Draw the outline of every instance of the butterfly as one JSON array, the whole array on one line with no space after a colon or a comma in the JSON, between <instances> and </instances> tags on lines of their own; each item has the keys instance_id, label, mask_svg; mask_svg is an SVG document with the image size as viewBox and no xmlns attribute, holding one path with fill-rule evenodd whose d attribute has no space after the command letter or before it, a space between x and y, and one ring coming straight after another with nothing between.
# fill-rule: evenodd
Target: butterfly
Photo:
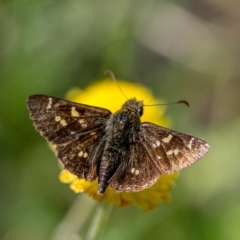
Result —
<instances>
[{"instance_id":1,"label":"butterfly","mask_svg":"<svg viewBox=\"0 0 240 240\"><path fill-rule=\"evenodd\" d=\"M38 94L30 96L27 101L27 105L30 112L30 116L37 131L52 144L55 145L56 156L67 170L79 178L91 181L98 179L98 194L104 194L108 186L120 192L136 192L152 186L157 181L161 174L169 174L188 167L204 156L208 151L210 147L207 142L199 138L168 129L149 122L141 122L140 118L143 114L143 102L135 100L135 98L127 100L119 111L112 113L108 110L103 108L72 102L51 96Z\"/></svg>"}]
</instances>

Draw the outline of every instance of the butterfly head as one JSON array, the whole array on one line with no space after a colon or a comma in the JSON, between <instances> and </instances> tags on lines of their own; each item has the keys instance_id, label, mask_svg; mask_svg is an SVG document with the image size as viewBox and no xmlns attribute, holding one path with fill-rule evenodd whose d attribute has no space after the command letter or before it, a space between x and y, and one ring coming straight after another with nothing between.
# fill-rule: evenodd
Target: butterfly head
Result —
<instances>
[{"instance_id":1,"label":"butterfly head","mask_svg":"<svg viewBox=\"0 0 240 240\"><path fill-rule=\"evenodd\" d=\"M143 102L141 101L137 101L134 97L133 99L129 99L128 101L123 104L122 108L129 109L135 112L137 112L137 113L139 116L140 118L143 114Z\"/></svg>"}]
</instances>

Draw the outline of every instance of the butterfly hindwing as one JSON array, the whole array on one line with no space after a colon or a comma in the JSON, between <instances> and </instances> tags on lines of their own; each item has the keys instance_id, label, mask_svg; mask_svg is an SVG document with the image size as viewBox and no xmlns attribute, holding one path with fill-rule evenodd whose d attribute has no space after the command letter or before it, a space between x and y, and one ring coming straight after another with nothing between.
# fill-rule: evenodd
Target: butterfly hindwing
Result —
<instances>
[{"instance_id":1,"label":"butterfly hindwing","mask_svg":"<svg viewBox=\"0 0 240 240\"><path fill-rule=\"evenodd\" d=\"M170 173L177 172L182 169L188 167L197 161L206 154L209 149L209 145L202 139L185 134L174 131L151 123L146 122L141 124L141 128L140 132L141 140L146 147L147 151L154 163L161 173L169 174Z\"/></svg>"},{"instance_id":2,"label":"butterfly hindwing","mask_svg":"<svg viewBox=\"0 0 240 240\"><path fill-rule=\"evenodd\" d=\"M104 148L105 142L99 140L103 138L104 132L102 131L94 131L96 132L91 132L84 135L81 135L78 139L65 144L57 145L55 150L57 156L60 160L64 166L64 168L71 172L73 174L80 178L83 178L89 181L93 180L97 177L98 173L98 168Z\"/></svg>"},{"instance_id":3,"label":"butterfly hindwing","mask_svg":"<svg viewBox=\"0 0 240 240\"><path fill-rule=\"evenodd\" d=\"M160 174L158 170L152 161L149 155L141 141L136 141L138 142L132 144L129 151L126 152L121 158L124 159L119 166L116 172L110 180L109 183L112 188L118 191L123 192L133 192L140 191L153 185L157 180Z\"/></svg>"}]
</instances>

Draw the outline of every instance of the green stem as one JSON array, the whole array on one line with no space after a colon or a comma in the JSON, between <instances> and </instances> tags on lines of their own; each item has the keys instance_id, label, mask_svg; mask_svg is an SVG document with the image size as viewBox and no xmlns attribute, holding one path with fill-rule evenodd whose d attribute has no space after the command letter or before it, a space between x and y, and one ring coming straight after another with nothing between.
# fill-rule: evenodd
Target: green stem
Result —
<instances>
[{"instance_id":1,"label":"green stem","mask_svg":"<svg viewBox=\"0 0 240 240\"><path fill-rule=\"evenodd\" d=\"M109 218L112 208L112 206L108 204L104 203L100 202L96 208L96 211L94 215L86 236L85 240L97 240L101 239L101 237L105 229L106 224Z\"/></svg>"},{"instance_id":2,"label":"green stem","mask_svg":"<svg viewBox=\"0 0 240 240\"><path fill-rule=\"evenodd\" d=\"M50 239L53 240L57 240L76 239L81 239L78 235L79 231L82 227L92 211L97 202L92 200L87 196L84 194L79 194L74 202L71 206L66 214L55 230L53 234Z\"/></svg>"}]
</instances>

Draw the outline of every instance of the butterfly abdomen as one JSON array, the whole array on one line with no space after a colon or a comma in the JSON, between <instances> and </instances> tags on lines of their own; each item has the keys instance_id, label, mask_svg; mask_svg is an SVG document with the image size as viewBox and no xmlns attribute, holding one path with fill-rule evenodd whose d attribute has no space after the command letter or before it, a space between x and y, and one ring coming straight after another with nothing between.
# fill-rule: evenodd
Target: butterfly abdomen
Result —
<instances>
[{"instance_id":1,"label":"butterfly abdomen","mask_svg":"<svg viewBox=\"0 0 240 240\"><path fill-rule=\"evenodd\" d=\"M118 150L110 147L106 148L108 149L105 149L100 162L98 178L99 183L98 188L98 192L99 194L103 194L108 186L109 184L109 180L114 174L116 170L119 165L120 157Z\"/></svg>"}]
</instances>

